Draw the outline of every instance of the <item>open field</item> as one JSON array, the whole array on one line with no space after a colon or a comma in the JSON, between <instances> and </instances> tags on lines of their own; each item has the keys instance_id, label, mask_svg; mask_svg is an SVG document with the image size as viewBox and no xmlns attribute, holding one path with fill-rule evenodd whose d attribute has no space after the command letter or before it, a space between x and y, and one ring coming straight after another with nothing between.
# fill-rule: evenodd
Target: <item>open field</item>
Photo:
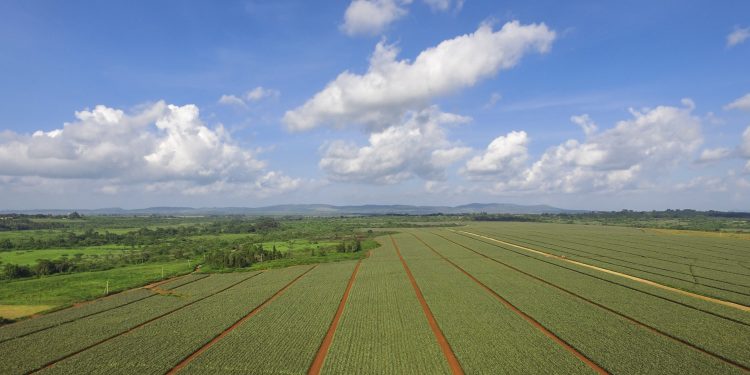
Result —
<instances>
[{"instance_id":1,"label":"open field","mask_svg":"<svg viewBox=\"0 0 750 375\"><path fill-rule=\"evenodd\" d=\"M740 374L750 372L750 247L747 240L729 237L692 236L632 228L532 223L474 223L463 227L398 229L399 233L377 237L382 246L360 260L233 273L187 275L153 287L135 289L59 311L0 327L0 373L199 373L456 374L514 373L603 374L659 373L664 374Z\"/></svg>"},{"instance_id":2,"label":"open field","mask_svg":"<svg viewBox=\"0 0 750 375\"><path fill-rule=\"evenodd\" d=\"M101 246L95 246L72 248L48 249L28 250L8 251L0 252L0 264L7 263L11 263L25 265L31 265L35 263L40 259L48 259L52 260L67 257L73 258L79 254L83 258L95 256L118 255L127 253L131 248L119 245L103 245Z\"/></svg>"}]
</instances>

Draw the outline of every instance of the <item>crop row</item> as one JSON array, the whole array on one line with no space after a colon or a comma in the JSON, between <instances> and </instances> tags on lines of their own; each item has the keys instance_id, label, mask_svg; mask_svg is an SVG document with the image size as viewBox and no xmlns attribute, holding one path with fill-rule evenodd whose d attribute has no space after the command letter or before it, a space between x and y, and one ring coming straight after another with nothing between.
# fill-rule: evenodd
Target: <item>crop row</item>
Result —
<instances>
[{"instance_id":1,"label":"crop row","mask_svg":"<svg viewBox=\"0 0 750 375\"><path fill-rule=\"evenodd\" d=\"M46 314L35 318L24 320L20 322L6 326L0 327L0 343L74 321L80 319L90 316L103 313L150 297L156 294L152 291L141 287L88 302L72 307ZM159 286L161 290L169 290L193 282L208 276L199 274L191 274L170 281Z\"/></svg>"},{"instance_id":2,"label":"crop row","mask_svg":"<svg viewBox=\"0 0 750 375\"><path fill-rule=\"evenodd\" d=\"M563 248L559 245L514 236L504 233L478 231L474 230L473 233L482 234L537 249L557 255L561 255L593 265L636 276L681 289L747 305L750 304L750 288L746 287L748 278L743 276L727 275L742 283L733 285L728 282L719 282L682 275L662 270L657 270L649 266L636 266L616 261L602 259L594 256L582 256L579 251ZM698 279L702 283L697 283Z\"/></svg>"},{"instance_id":3,"label":"crop row","mask_svg":"<svg viewBox=\"0 0 750 375\"><path fill-rule=\"evenodd\" d=\"M496 269L495 273L513 285L508 291L526 288L526 292L545 301L550 301L545 294L553 296L560 295L567 297L566 305L575 302L576 307L562 305L553 307L561 312L585 313L600 321L601 327L592 326L591 330L603 332L621 326L623 337L627 336L629 341L636 335L644 338L643 347L648 352L643 354L642 362L649 362L650 353L662 354L645 344L662 341L663 350L679 349L688 351L681 354L707 363L716 362L713 358L705 358L696 351L689 350L687 346L670 341L644 329L639 329L630 322L617 315L587 303L583 298L602 305L618 313L670 334L693 345L747 366L750 359L746 358L750 345L744 338L750 335L750 327L746 324L729 320L659 298L600 279L596 279L584 273L557 265L549 260L519 254L511 250L442 231L438 234L443 238L423 233L418 234L434 246L458 263L467 262L470 251L446 240L450 240L499 261L495 263L484 259L476 259L472 261L479 270L489 267ZM539 309L542 304L527 302L530 309ZM565 293L556 290L545 282L569 291ZM537 277L540 281L512 269L514 268ZM583 297L575 298L571 294ZM581 328L586 325L582 321Z\"/></svg>"},{"instance_id":4,"label":"crop row","mask_svg":"<svg viewBox=\"0 0 750 375\"><path fill-rule=\"evenodd\" d=\"M80 354L67 359L44 371L44 373L61 374L76 374L80 373L97 374L164 374L185 358L221 333L295 278L311 267L307 266L268 271L243 283L223 291L157 320L145 326L96 346Z\"/></svg>"},{"instance_id":5,"label":"crop row","mask_svg":"<svg viewBox=\"0 0 750 375\"><path fill-rule=\"evenodd\" d=\"M235 284L254 274L227 274L225 275L216 275L174 289L174 294L158 295L123 306L107 313L94 315L12 340L0 344L0 373L7 374L25 373L42 367L48 364L127 331L161 315L169 313Z\"/></svg>"},{"instance_id":6,"label":"crop row","mask_svg":"<svg viewBox=\"0 0 750 375\"><path fill-rule=\"evenodd\" d=\"M530 316L592 360L613 373L680 373L691 372L731 373L738 370L718 359L703 355L685 345L678 345L671 339L654 333L621 317L606 311L514 270L470 252L439 237L419 234L433 247Z\"/></svg>"},{"instance_id":7,"label":"crop row","mask_svg":"<svg viewBox=\"0 0 750 375\"><path fill-rule=\"evenodd\" d=\"M687 264L699 264L709 267L721 266L721 270L735 269L740 273L747 274L749 270L737 266L736 262L744 258L740 255L725 255L715 250L707 249L696 249L686 248L684 239L667 243L655 242L648 234L640 237L630 236L590 236L583 232L576 234L566 233L560 230L547 231L539 230L523 230L518 233L527 233L539 238L551 237L577 244L589 244L604 248L617 249L626 249L640 255L657 259L675 260Z\"/></svg>"},{"instance_id":8,"label":"crop row","mask_svg":"<svg viewBox=\"0 0 750 375\"><path fill-rule=\"evenodd\" d=\"M515 231L527 232L533 231L556 235L567 238L572 237L638 246L646 244L661 249L669 249L680 254L707 259L715 258L732 260L745 259L750 255L746 245L746 240L714 237L710 238L688 235L661 234L648 230L608 226L552 224L504 223L500 224L494 223L492 224L478 224L474 226L490 230Z\"/></svg>"},{"instance_id":9,"label":"crop row","mask_svg":"<svg viewBox=\"0 0 750 375\"><path fill-rule=\"evenodd\" d=\"M323 368L323 373L340 374L402 374L411 373L434 374L450 374L448 365L429 326L426 318L392 245L387 241L381 241L383 246L372 253L371 257L363 261Z\"/></svg>"},{"instance_id":10,"label":"crop row","mask_svg":"<svg viewBox=\"0 0 750 375\"><path fill-rule=\"evenodd\" d=\"M413 237L405 235L396 235L402 254L413 273L435 317L466 373L564 373L568 374L591 373L591 369L520 316L499 302L477 284L457 269L424 247Z\"/></svg>"},{"instance_id":11,"label":"crop row","mask_svg":"<svg viewBox=\"0 0 750 375\"><path fill-rule=\"evenodd\" d=\"M685 282L691 284L698 284L710 288L732 292L750 297L750 276L713 270L687 264L677 264L651 258L646 260L641 257L622 254L614 254L609 250L585 244L569 244L559 238L540 238L540 236L522 235L511 235L504 232L499 238L529 246L541 248L559 255L564 255L573 258L600 263L605 267L613 266L626 270L631 270L626 272L638 271L648 274L672 279L676 282Z\"/></svg>"},{"instance_id":12,"label":"crop row","mask_svg":"<svg viewBox=\"0 0 750 375\"><path fill-rule=\"evenodd\" d=\"M305 373L313 359L336 311L354 267L355 262L343 262L320 265L303 278L266 308L234 330L213 346L191 362L182 372L187 373Z\"/></svg>"}]
</instances>

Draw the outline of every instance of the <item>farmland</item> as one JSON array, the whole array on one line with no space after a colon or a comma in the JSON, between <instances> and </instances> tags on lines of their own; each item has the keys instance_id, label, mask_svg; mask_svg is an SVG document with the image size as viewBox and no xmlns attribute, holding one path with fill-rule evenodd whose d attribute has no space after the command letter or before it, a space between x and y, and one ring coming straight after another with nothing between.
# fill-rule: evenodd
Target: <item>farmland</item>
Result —
<instances>
[{"instance_id":1,"label":"farmland","mask_svg":"<svg viewBox=\"0 0 750 375\"><path fill-rule=\"evenodd\" d=\"M282 267L246 267L244 272L219 273L195 272L0 327L0 374L37 373L248 373L401 374L405 373L454 374L516 373L605 374L659 373L664 374L741 374L750 372L750 240L742 235L719 236L613 226L512 222L468 222L462 226L400 227L372 233L379 246L366 249L360 257ZM262 243L286 250L336 244L322 237L305 239L296 231L291 242L280 238Z\"/></svg>"}]
</instances>

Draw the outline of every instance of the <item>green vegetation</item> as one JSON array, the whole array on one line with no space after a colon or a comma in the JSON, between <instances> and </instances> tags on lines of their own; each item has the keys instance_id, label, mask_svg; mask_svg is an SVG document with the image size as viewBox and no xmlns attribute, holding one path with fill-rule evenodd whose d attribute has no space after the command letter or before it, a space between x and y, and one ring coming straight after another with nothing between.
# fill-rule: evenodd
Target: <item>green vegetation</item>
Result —
<instances>
[{"instance_id":1,"label":"green vegetation","mask_svg":"<svg viewBox=\"0 0 750 375\"><path fill-rule=\"evenodd\" d=\"M116 268L104 271L76 273L18 280L0 281L0 305L66 305L76 301L81 301L104 296L108 282L110 293L121 291L162 279L162 269L164 278L186 273L192 270L185 261L174 261L166 263L155 263Z\"/></svg>"},{"instance_id":2,"label":"green vegetation","mask_svg":"<svg viewBox=\"0 0 750 375\"><path fill-rule=\"evenodd\" d=\"M55 367L45 373L73 374L88 373L117 374L131 374L136 371L139 373L162 374L168 371L176 364L251 311L278 290L308 269L310 267L295 267L266 273L253 277L244 276L243 281L227 289L178 310L126 335L122 335L95 347L73 358L57 363ZM157 342L152 339L159 336ZM111 357L110 353L119 353ZM149 359L144 362L140 361L145 358ZM169 335L162 334L170 331Z\"/></svg>"},{"instance_id":3,"label":"green vegetation","mask_svg":"<svg viewBox=\"0 0 750 375\"><path fill-rule=\"evenodd\" d=\"M314 357L335 313L349 278L354 268L354 262L347 262L317 268L313 270L285 293L256 316L239 327L189 365L184 372L198 374L228 372L239 373L304 373L310 365L310 359Z\"/></svg>"},{"instance_id":4,"label":"green vegetation","mask_svg":"<svg viewBox=\"0 0 750 375\"><path fill-rule=\"evenodd\" d=\"M306 373L317 353L324 353L323 373L451 373L448 359L453 353L465 373L592 373L597 366L613 374L648 373L681 374L738 374L750 371L750 307L750 247L745 235L610 226L508 221L472 221L460 228L447 218L409 218L399 222L403 226L385 229L385 224L399 217L276 220L277 224L258 231L256 218L226 218L227 228L254 227L256 232L205 234L203 229L216 227L204 218L170 222L171 227L190 234L163 235L156 224L152 225L153 243L134 246L127 252L153 251L154 258L105 269L0 281L0 301L22 309L44 306L57 306L103 295L107 279L116 294L0 327L0 374L18 374L38 371L54 373L165 373L186 360L182 373ZM394 238L438 329L433 330L390 238ZM358 259L361 264L337 324L331 325ZM88 225L89 218L45 218L51 224ZM166 275L187 274L146 288L126 289L160 279L162 266ZM329 327L334 337L327 352L319 349Z\"/></svg>"},{"instance_id":5,"label":"green vegetation","mask_svg":"<svg viewBox=\"0 0 750 375\"><path fill-rule=\"evenodd\" d=\"M374 252L362 267L349 297L347 308L341 318L334 340L324 364L323 373L346 374L412 373L431 374L445 374L450 373L448 365L430 328L405 272L392 246L386 237L383 241L383 247Z\"/></svg>"}]
</instances>

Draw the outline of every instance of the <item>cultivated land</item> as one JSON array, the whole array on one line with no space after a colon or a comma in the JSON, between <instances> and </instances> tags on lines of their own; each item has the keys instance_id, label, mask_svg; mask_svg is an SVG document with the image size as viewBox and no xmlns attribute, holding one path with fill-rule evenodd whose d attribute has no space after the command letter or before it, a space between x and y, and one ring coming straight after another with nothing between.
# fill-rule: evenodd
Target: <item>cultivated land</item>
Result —
<instances>
[{"instance_id":1,"label":"cultivated land","mask_svg":"<svg viewBox=\"0 0 750 375\"><path fill-rule=\"evenodd\" d=\"M134 289L0 327L0 374L45 373L223 373L438 374L533 373L584 374L588 373L733 374L750 373L750 240L742 236L719 236L621 227L540 223L472 222L465 226L394 229L375 238L382 246L365 251L366 258L230 273L192 273L144 288Z\"/></svg>"}]
</instances>

